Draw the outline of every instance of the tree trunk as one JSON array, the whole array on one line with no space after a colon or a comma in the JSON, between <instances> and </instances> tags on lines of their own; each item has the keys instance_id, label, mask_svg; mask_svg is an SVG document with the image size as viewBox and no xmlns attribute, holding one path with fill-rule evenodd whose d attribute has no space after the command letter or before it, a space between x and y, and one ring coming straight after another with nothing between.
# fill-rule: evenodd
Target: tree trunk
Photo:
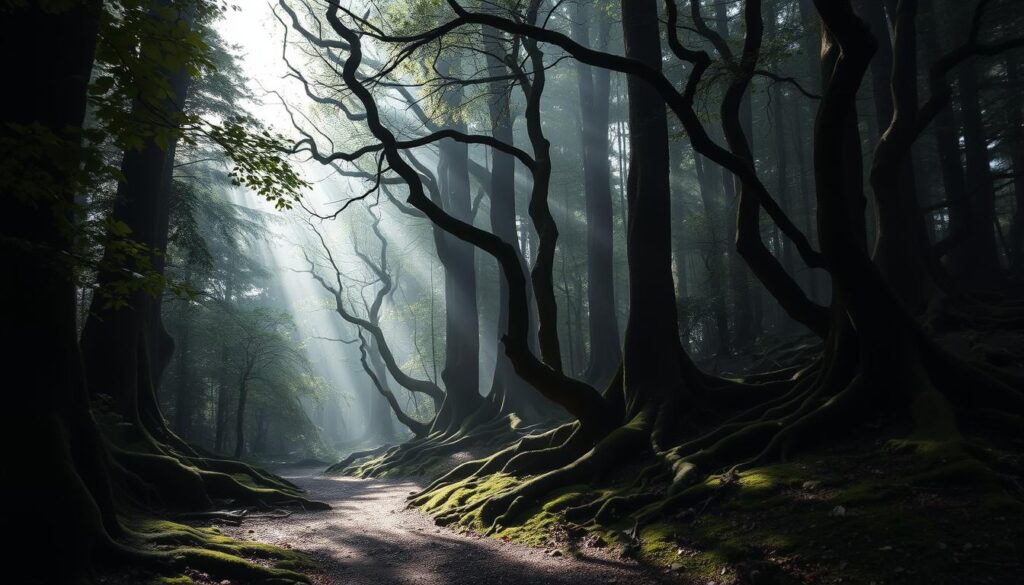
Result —
<instances>
[{"instance_id":1,"label":"tree trunk","mask_svg":"<svg viewBox=\"0 0 1024 585\"><path fill-rule=\"evenodd\" d=\"M671 257L671 223L667 120L665 104L656 91L644 81L630 75L628 79L630 160L627 193L628 210L627 251L630 290L629 311L624 343L624 388L626 421L644 412L652 415L678 391L682 378L682 366ZM632 0L621 7L625 54L659 70L662 64L657 2L653 0Z\"/></svg>"},{"instance_id":2,"label":"tree trunk","mask_svg":"<svg viewBox=\"0 0 1024 585\"><path fill-rule=\"evenodd\" d=\"M176 137L165 147L149 137L140 149L130 149L125 152L121 165L122 180L118 186L111 218L130 228L130 238L154 251L149 260L151 266L126 266L124 270L97 272L97 287L81 338L84 362L92 393L112 395L116 410L130 422L139 422L137 430L162 435L164 423L155 400L155 388L169 359L173 347L160 319L159 296L139 289L129 293L125 306L109 304L120 282L129 277L127 271L162 274L163 262L159 257L167 242L169 199ZM137 124L158 126L179 117L192 81L191 75L183 68L166 72L171 95L158 105L136 98L130 116ZM156 63L162 49L155 44L142 46L140 50ZM120 253L115 247L104 250L104 265L118 266L116 258ZM181 16L186 27L191 26L190 11Z\"/></svg>"},{"instance_id":3,"label":"tree trunk","mask_svg":"<svg viewBox=\"0 0 1024 585\"><path fill-rule=\"evenodd\" d=\"M195 403L195 393L192 385L191 374L192 364L189 363L189 358L191 335L190 310L186 307L182 312L177 351L177 366L174 402L174 412L173 427L175 432L185 440L190 440L192 436L192 425Z\"/></svg>"},{"instance_id":4,"label":"tree trunk","mask_svg":"<svg viewBox=\"0 0 1024 585\"><path fill-rule=\"evenodd\" d=\"M14 176L2 177L0 191L6 206L0 218L0 232L5 236L0 252L7 273L0 294L0 329L17 342L3 352L3 368L17 379L18 391L10 393L2 415L5 442L22 445L12 450L8 465L23 475L18 491L23 497L7 521L22 528L9 558L31 558L42 541L59 561L46 569L53 582L77 582L87 575L96 548L117 525L112 506L105 455L90 413L77 343L75 287L64 255L72 251L70 214L80 183L75 175L79 162L80 133L86 109L86 87L91 74L101 2L85 1L54 9L24 3L5 8L0 45L5 53L22 55L11 62L10 78L19 80L4 91L9 104L4 110L0 144L5 162L13 164ZM58 142L38 154L26 153L12 130L33 126ZM11 562L11 582L38 582L39 567L30 563ZM46 187L36 190L40 176L27 170L39 170L46 178ZM22 430L31 430L31 441L26 442Z\"/></svg>"},{"instance_id":5,"label":"tree trunk","mask_svg":"<svg viewBox=\"0 0 1024 585\"><path fill-rule=\"evenodd\" d=\"M234 458L241 458L245 451L245 411L249 388L249 369L246 370L241 379L238 390L238 400L236 408Z\"/></svg>"},{"instance_id":6,"label":"tree trunk","mask_svg":"<svg viewBox=\"0 0 1024 585\"><path fill-rule=\"evenodd\" d=\"M919 310L924 308L935 292L935 285L931 272L930 242L925 222L919 207L912 157L904 157L899 172L899 182L893 186L872 181L878 220L878 229L873 256L886 279L905 303L910 307ZM912 50L904 50L895 56L901 68L910 67L914 73L897 77L894 73L894 55L893 42L883 5L877 1L859 0L859 14L877 40L878 50L872 60L870 68L875 118L880 134L888 130L893 116L893 91L905 93L907 103L917 103L917 87L916 65L907 61L916 59L916 43L911 38ZM906 43L905 39L896 41Z\"/></svg>"},{"instance_id":7,"label":"tree trunk","mask_svg":"<svg viewBox=\"0 0 1024 585\"><path fill-rule=\"evenodd\" d=\"M726 355L731 345L725 289L726 265L724 246L721 240L721 207L716 196L720 191L713 186L717 184L711 180L708 160L694 151L694 161L707 228L709 243L704 252L708 271L709 293L715 327L715 346L708 348L718 355Z\"/></svg>"},{"instance_id":8,"label":"tree trunk","mask_svg":"<svg viewBox=\"0 0 1024 585\"><path fill-rule=\"evenodd\" d=\"M621 356L619 335L614 294L612 236L613 231L608 128L609 124L610 72L604 68L596 69L578 62L576 68L581 120L582 124L580 134L586 206L587 290L589 346L589 362L583 378L598 387L604 387L616 373ZM581 4L576 5L572 27L572 36L576 41L589 46L591 35L588 24L593 19L597 29L595 48L602 51L607 48L611 22L602 6L596 9Z\"/></svg>"},{"instance_id":9,"label":"tree trunk","mask_svg":"<svg viewBox=\"0 0 1024 585\"><path fill-rule=\"evenodd\" d=\"M447 235L443 261L445 268L446 341L445 364L441 374L445 387L446 396L434 424L440 428L457 428L467 416L478 408L481 402L479 390L479 320L476 295L475 250L473 246ZM440 159L438 175L447 212L461 220L471 224L471 198L468 170L468 145L451 140L445 140L440 143ZM461 89L447 89L443 96L447 107L456 113L461 106ZM455 122L452 126L461 131L466 131L464 122ZM444 74L450 64L445 60L438 64Z\"/></svg>"},{"instance_id":10,"label":"tree trunk","mask_svg":"<svg viewBox=\"0 0 1024 585\"><path fill-rule=\"evenodd\" d=\"M545 417L550 408L548 404L538 398L537 393L517 375L507 355L501 350L502 338L507 330L509 317L508 302L509 297L508 282L499 269L499 286L496 363L490 394L502 402L502 410L515 413L525 420L534 421ZM492 161L490 180L490 216L491 232L511 245L517 243L515 171L515 158L510 154L494 150L491 155ZM507 144L514 145L513 120L510 104L510 89L507 83L500 81L490 83L490 94L488 105L492 136ZM483 30L488 74L492 77L501 77L509 74L509 70L499 57L505 53L505 48L496 29L484 26Z\"/></svg>"},{"instance_id":11,"label":"tree trunk","mask_svg":"<svg viewBox=\"0 0 1024 585\"><path fill-rule=\"evenodd\" d=\"M368 397L371 402L371 416L368 422L372 428L372 436L383 443L393 442L398 436L398 431L395 424L391 408L386 399L375 394ZM388 385L386 368L383 363L372 339L368 343L370 364L383 390L389 393L392 392Z\"/></svg>"}]
</instances>

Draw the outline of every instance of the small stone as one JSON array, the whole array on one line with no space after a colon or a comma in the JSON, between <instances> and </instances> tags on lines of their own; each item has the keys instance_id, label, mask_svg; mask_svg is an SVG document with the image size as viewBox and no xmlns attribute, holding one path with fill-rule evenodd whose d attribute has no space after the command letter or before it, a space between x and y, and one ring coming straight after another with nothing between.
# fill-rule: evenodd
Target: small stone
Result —
<instances>
[{"instance_id":1,"label":"small stone","mask_svg":"<svg viewBox=\"0 0 1024 585\"><path fill-rule=\"evenodd\" d=\"M847 511L845 507L838 505L833 508L828 515L835 517L845 517Z\"/></svg>"},{"instance_id":2,"label":"small stone","mask_svg":"<svg viewBox=\"0 0 1024 585\"><path fill-rule=\"evenodd\" d=\"M678 572L683 570L684 566L682 563L672 563L669 570Z\"/></svg>"},{"instance_id":3,"label":"small stone","mask_svg":"<svg viewBox=\"0 0 1024 585\"><path fill-rule=\"evenodd\" d=\"M725 575L727 570L725 567L723 567L720 572L720 575Z\"/></svg>"},{"instance_id":4,"label":"small stone","mask_svg":"<svg viewBox=\"0 0 1024 585\"><path fill-rule=\"evenodd\" d=\"M223 580L219 582L219 585L231 585L231 581L227 580Z\"/></svg>"},{"instance_id":5,"label":"small stone","mask_svg":"<svg viewBox=\"0 0 1024 585\"><path fill-rule=\"evenodd\" d=\"M249 529L248 532L249 534L253 534L256 532L252 529Z\"/></svg>"}]
</instances>

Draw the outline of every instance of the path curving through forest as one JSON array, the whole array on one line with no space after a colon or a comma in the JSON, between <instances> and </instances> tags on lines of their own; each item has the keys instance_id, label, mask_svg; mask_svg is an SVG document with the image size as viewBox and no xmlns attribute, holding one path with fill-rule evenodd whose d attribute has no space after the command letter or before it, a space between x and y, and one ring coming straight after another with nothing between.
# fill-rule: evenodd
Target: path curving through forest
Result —
<instances>
[{"instance_id":1,"label":"path curving through forest","mask_svg":"<svg viewBox=\"0 0 1024 585\"><path fill-rule=\"evenodd\" d=\"M461 534L434 525L429 516L405 508L405 497L421 485L411 480L366 480L320 474L320 469L288 468L275 471L308 491L308 497L329 503L333 509L327 512L296 513L286 518L257 518L245 520L239 527L223 527L224 534L290 547L311 553L321 564L324 573L313 580L318 585L549 585L648 585L680 582L677 577L656 572L592 549L585 550L578 556L553 557L541 549L503 542L497 539Z\"/></svg>"}]
</instances>

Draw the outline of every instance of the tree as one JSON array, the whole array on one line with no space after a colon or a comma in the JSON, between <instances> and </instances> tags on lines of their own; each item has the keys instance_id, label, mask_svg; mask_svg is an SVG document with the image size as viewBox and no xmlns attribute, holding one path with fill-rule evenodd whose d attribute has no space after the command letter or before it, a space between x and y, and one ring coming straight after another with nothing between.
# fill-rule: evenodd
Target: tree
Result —
<instances>
[{"instance_id":1,"label":"tree","mask_svg":"<svg viewBox=\"0 0 1024 585\"><path fill-rule=\"evenodd\" d=\"M297 581L303 577L291 571L256 566L232 555L210 559L203 548L208 542L197 536L184 536L192 548L172 548L162 551L143 545L125 545L126 523L138 519L141 510L153 511L157 489L176 482L182 493L162 501L200 510L211 506L207 490L243 501L254 493L224 473L202 470L177 462L165 468L159 456L127 451L90 412L91 381L85 375L77 336L76 283L80 273L110 264L94 262L88 255L89 247L105 240L84 222L76 222L76 194L100 187L110 176L99 149L114 130L122 139L130 135L126 117L116 115L119 99L105 100L112 82L100 76L90 85L93 72L108 65L97 46L135 41L159 28L152 20L148 3L125 2L115 10L101 2L79 1L47 5L17 3L4 7L3 49L29 52L13 67L19 85L8 92L16 107L5 113L2 136L4 168L2 188L8 206L2 221L2 256L13 273L3 288L3 329L23 341L5 356L5 364L25 385L5 411L5 429L31 429L37 438L11 461L27 474L27 504L13 519L26 527L24 546L33 547L43 541L63 560L45 573L15 562L13 579L23 582L83 582L95 561L135 562L171 572L206 557L211 572L225 575L270 576ZM237 462L218 463L211 459L209 465L247 474L267 487L262 497L284 504L307 502L292 485ZM137 262L149 249L121 237L127 234L119 225L123 253ZM109 116L99 128L84 126L91 95L94 107ZM152 62L142 62L137 69L120 71L143 76L159 71ZM151 462L152 466L135 466L136 474L124 471L127 460ZM148 530L148 536L158 540L169 535ZM38 31L57 34L58 43Z\"/></svg>"}]
</instances>

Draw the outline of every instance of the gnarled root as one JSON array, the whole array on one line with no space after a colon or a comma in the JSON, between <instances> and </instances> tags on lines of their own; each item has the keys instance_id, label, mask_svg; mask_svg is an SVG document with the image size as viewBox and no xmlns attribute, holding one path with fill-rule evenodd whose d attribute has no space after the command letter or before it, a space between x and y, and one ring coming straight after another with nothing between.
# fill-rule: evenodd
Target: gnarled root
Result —
<instances>
[{"instance_id":1,"label":"gnarled root","mask_svg":"<svg viewBox=\"0 0 1024 585\"><path fill-rule=\"evenodd\" d=\"M510 444L522 438L519 419L512 415L501 415L490 403L485 403L478 411L464 421L458 428L451 430L437 430L427 435L387 449L374 456L368 452L351 455L345 460L328 468L328 472L339 472L363 478L397 475L421 475L446 457L469 448Z\"/></svg>"}]
</instances>

